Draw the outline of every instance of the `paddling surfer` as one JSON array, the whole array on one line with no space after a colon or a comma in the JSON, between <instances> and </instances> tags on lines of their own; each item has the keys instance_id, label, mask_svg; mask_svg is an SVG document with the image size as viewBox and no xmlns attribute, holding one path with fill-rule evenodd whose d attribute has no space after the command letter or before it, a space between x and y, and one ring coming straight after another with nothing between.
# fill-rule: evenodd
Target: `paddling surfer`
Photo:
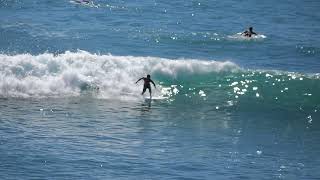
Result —
<instances>
[{"instance_id":1,"label":"paddling surfer","mask_svg":"<svg viewBox=\"0 0 320 180\"><path fill-rule=\"evenodd\" d=\"M246 37L251 37L253 35L257 35L257 33L253 32L253 28L251 27L248 28L250 29L245 31L241 34L244 35Z\"/></svg>"}]
</instances>

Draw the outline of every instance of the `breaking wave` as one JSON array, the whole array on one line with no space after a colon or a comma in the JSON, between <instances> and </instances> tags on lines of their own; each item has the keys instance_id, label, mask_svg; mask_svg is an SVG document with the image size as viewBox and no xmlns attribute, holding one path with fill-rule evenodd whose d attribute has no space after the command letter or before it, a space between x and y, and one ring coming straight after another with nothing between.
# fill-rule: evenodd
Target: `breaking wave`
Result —
<instances>
[{"instance_id":1,"label":"breaking wave","mask_svg":"<svg viewBox=\"0 0 320 180\"><path fill-rule=\"evenodd\" d=\"M149 74L157 85L157 89L153 89L153 96L168 102L194 106L206 106L218 110L227 107L235 107L250 111L256 108L261 110L265 108L272 109L272 108L303 111L316 113L320 108L320 74L308 74L271 70L246 70L229 61L210 61L191 59L169 59L154 57L141 57L92 54L84 51L66 52L62 54L56 54L46 53L38 55L23 54L15 55L0 54L0 98L57 98L85 96L102 99L112 99L128 101L141 99L142 83L134 84L138 79Z\"/></svg>"},{"instance_id":2,"label":"breaking wave","mask_svg":"<svg viewBox=\"0 0 320 180\"><path fill-rule=\"evenodd\" d=\"M23 54L15 55L10 55L0 54L0 97L20 97L24 98L35 97L51 97L78 96L90 92L94 92L96 97L109 98L135 96L139 95L142 88L134 83L137 79L150 73L156 81L162 79L176 79L187 76L188 77L196 75L224 72L231 72L240 69L237 65L228 61L224 62L212 61L190 60L175 60L153 57L143 57L121 56L90 54L92 53L82 51L76 52L66 52L62 54L55 55L50 53L46 53L38 55ZM155 93L160 93L160 90Z\"/></svg>"}]
</instances>

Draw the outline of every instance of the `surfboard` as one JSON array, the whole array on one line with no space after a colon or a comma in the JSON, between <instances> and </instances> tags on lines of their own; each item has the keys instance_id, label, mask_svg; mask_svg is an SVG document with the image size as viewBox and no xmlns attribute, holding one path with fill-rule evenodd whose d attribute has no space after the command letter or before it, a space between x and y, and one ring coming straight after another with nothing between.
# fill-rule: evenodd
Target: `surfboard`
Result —
<instances>
[{"instance_id":1,"label":"surfboard","mask_svg":"<svg viewBox=\"0 0 320 180\"><path fill-rule=\"evenodd\" d=\"M240 40L240 41L243 40L261 40L266 38L266 36L261 34L253 35L250 37L243 35L242 32L238 32L240 33L237 33L233 35L229 35L228 37L229 39Z\"/></svg>"},{"instance_id":2,"label":"surfboard","mask_svg":"<svg viewBox=\"0 0 320 180\"><path fill-rule=\"evenodd\" d=\"M164 100L169 99L167 97L159 96L152 97L150 98L149 96L145 96L144 99L147 100Z\"/></svg>"}]
</instances>

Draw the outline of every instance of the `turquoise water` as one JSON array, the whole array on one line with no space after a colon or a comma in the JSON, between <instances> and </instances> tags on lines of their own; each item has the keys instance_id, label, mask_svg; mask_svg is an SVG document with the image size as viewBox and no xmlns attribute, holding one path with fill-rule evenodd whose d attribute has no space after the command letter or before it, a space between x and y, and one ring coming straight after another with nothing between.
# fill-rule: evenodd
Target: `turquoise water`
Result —
<instances>
[{"instance_id":1,"label":"turquoise water","mask_svg":"<svg viewBox=\"0 0 320 180\"><path fill-rule=\"evenodd\" d=\"M295 179L315 179L319 178L320 124L320 67L319 2L279 1L258 2L250 1L117 1L91 1L87 4L70 1L11 1L1 0L0 5L0 132L0 179ZM158 88L153 90L155 99L150 101L141 97L142 84L134 84L137 79L150 73ZM236 34L252 25L259 36L249 39Z\"/></svg>"}]
</instances>

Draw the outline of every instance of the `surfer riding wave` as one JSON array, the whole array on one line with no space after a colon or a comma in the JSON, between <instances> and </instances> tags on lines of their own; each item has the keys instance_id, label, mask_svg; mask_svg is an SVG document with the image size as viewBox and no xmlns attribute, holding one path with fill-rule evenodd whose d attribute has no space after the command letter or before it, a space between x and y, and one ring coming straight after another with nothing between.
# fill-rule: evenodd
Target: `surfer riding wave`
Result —
<instances>
[{"instance_id":1,"label":"surfer riding wave","mask_svg":"<svg viewBox=\"0 0 320 180\"><path fill-rule=\"evenodd\" d=\"M150 94L150 98L151 100L152 94L150 82L154 85L155 89L156 87L155 83L151 80L151 78L149 74L148 73L147 77L143 77L136 81L137 84L140 80L144 80L144 84L142 94L141 92L142 96L145 92L147 88L148 89Z\"/></svg>"}]
</instances>

